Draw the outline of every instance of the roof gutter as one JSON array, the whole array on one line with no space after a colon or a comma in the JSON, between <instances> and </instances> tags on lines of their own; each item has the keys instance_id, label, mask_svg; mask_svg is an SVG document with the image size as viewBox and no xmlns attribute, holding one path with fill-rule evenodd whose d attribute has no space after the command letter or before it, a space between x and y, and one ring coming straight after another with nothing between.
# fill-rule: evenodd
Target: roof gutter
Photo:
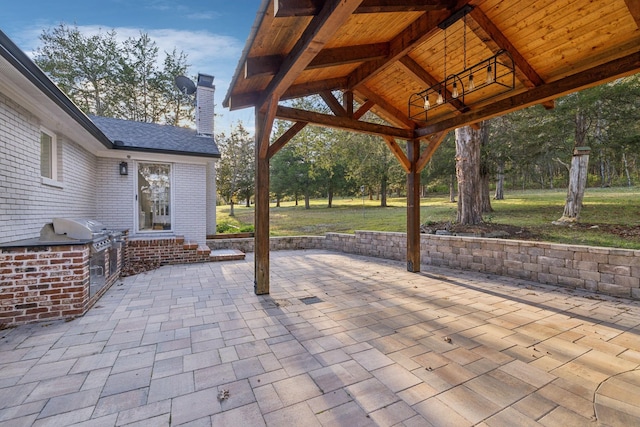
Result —
<instances>
[{"instance_id":1,"label":"roof gutter","mask_svg":"<svg viewBox=\"0 0 640 427\"><path fill-rule=\"evenodd\" d=\"M17 70L44 94L108 149L114 148L112 142L95 125L70 99L67 95L63 93L39 67L14 43L0 30L0 55L5 59Z\"/></svg>"},{"instance_id":2,"label":"roof gutter","mask_svg":"<svg viewBox=\"0 0 640 427\"><path fill-rule=\"evenodd\" d=\"M263 0L259 8L254 22L252 26L244 48L235 71L230 85L222 105L226 108L229 108L229 104L233 88L236 84L242 72L251 47L253 45L259 29L267 13L270 0Z\"/></svg>"}]
</instances>

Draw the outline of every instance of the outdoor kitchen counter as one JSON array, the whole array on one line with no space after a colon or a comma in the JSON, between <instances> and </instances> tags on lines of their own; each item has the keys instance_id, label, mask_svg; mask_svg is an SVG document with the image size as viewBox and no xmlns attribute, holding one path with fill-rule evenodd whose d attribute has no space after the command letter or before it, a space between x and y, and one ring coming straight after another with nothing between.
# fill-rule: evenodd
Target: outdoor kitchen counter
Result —
<instances>
[{"instance_id":1,"label":"outdoor kitchen counter","mask_svg":"<svg viewBox=\"0 0 640 427\"><path fill-rule=\"evenodd\" d=\"M4 243L0 243L0 249L6 249L27 247L38 247L59 246L86 245L92 243L93 239L73 239L71 238L65 239L65 236L59 236L62 238L55 240L44 240L40 238L33 238Z\"/></svg>"}]
</instances>

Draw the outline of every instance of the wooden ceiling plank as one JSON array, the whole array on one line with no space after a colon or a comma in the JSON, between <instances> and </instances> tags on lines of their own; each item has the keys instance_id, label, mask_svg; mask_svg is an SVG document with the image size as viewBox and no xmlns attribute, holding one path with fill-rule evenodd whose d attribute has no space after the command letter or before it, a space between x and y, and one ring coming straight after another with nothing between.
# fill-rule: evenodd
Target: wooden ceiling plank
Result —
<instances>
[{"instance_id":1,"label":"wooden ceiling plank","mask_svg":"<svg viewBox=\"0 0 640 427\"><path fill-rule=\"evenodd\" d=\"M449 11L440 13L433 12L424 14L407 26L403 31L390 41L390 52L387 58L383 60L378 60L366 62L355 70L349 77L349 87L353 89L358 87L377 75L389 66L407 54L417 46L428 39L435 31L439 31L438 24L447 17L451 15ZM457 3L461 5L468 3L468 1L462 1Z\"/></svg>"},{"instance_id":2,"label":"wooden ceiling plank","mask_svg":"<svg viewBox=\"0 0 640 427\"><path fill-rule=\"evenodd\" d=\"M312 18L305 30L283 62L278 72L273 78L263 92L257 105L258 109L263 109L268 99L273 95L279 99L283 94L295 81L336 32L350 17L353 12L360 4L362 0L326 0L318 14ZM295 5L301 2L294 1Z\"/></svg>"},{"instance_id":3,"label":"wooden ceiling plank","mask_svg":"<svg viewBox=\"0 0 640 427\"><path fill-rule=\"evenodd\" d=\"M320 95L327 105L336 116L349 117L346 111L342 105L335 97L331 91L326 90L321 92L320 91Z\"/></svg>"},{"instance_id":4,"label":"wooden ceiling plank","mask_svg":"<svg viewBox=\"0 0 640 427\"><path fill-rule=\"evenodd\" d=\"M411 169L411 162L401 148L397 143L393 137L387 136L383 136L384 141L394 155L398 160L406 173L410 173Z\"/></svg>"},{"instance_id":5,"label":"wooden ceiling plank","mask_svg":"<svg viewBox=\"0 0 640 427\"><path fill-rule=\"evenodd\" d=\"M634 19L638 27L640 27L640 2L637 0L625 0L626 5Z\"/></svg>"},{"instance_id":6,"label":"wooden ceiling plank","mask_svg":"<svg viewBox=\"0 0 640 427\"><path fill-rule=\"evenodd\" d=\"M267 153L267 157L270 159L279 151L309 123L305 122L295 122L290 128L273 143L269 147Z\"/></svg>"},{"instance_id":7,"label":"wooden ceiling plank","mask_svg":"<svg viewBox=\"0 0 640 427\"><path fill-rule=\"evenodd\" d=\"M508 51L512 56L516 70L516 76L526 87L533 87L543 85L544 81L528 62L488 17L484 13L480 8L476 7L468 14L471 19L467 20L467 24L471 30L477 35L494 54L503 49Z\"/></svg>"},{"instance_id":8,"label":"wooden ceiling plank","mask_svg":"<svg viewBox=\"0 0 640 427\"><path fill-rule=\"evenodd\" d=\"M640 51L634 53L549 83L545 84L497 101L477 110L473 110L458 116L437 122L416 130L416 137L421 137L448 130L501 115L562 96L580 90L608 82L619 78L640 72Z\"/></svg>"},{"instance_id":9,"label":"wooden ceiling plank","mask_svg":"<svg viewBox=\"0 0 640 427\"><path fill-rule=\"evenodd\" d=\"M455 1L447 0L365 0L353 13L376 13L399 12L429 11L436 10L449 9L455 5ZM314 16L318 14L322 6L322 0L274 0L276 17Z\"/></svg>"},{"instance_id":10,"label":"wooden ceiling plank","mask_svg":"<svg viewBox=\"0 0 640 427\"><path fill-rule=\"evenodd\" d=\"M395 107L388 103L381 97L363 85L358 88L356 92L364 99L372 101L375 105L375 109L381 109L385 114L380 116L384 119L396 125L411 129L415 128L416 123L410 120L405 113L395 108Z\"/></svg>"},{"instance_id":11,"label":"wooden ceiling plank","mask_svg":"<svg viewBox=\"0 0 640 427\"><path fill-rule=\"evenodd\" d=\"M305 122L326 127L343 129L367 134L396 137L402 139L412 139L414 130L397 128L385 125L359 121L346 117L340 117L287 107L283 106L279 106L276 113L276 118L296 122Z\"/></svg>"}]
</instances>

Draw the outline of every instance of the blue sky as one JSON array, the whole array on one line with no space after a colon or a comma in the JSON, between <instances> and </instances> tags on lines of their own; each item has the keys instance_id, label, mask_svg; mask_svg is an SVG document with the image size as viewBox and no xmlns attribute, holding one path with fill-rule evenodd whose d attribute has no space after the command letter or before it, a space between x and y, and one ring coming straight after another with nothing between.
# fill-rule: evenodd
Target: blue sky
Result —
<instances>
[{"instance_id":1,"label":"blue sky","mask_svg":"<svg viewBox=\"0 0 640 427\"><path fill-rule=\"evenodd\" d=\"M91 1L68 0L62 1L34 0L24 3L18 0L0 0L0 29L6 34L23 50L29 54L39 46L39 36L45 28L55 27L61 23L78 26L81 31L88 33L115 29L119 39L138 36L141 31L147 32L158 45L161 51L181 50L187 53L190 66L189 76L195 76L198 72L215 75L216 95L216 133L223 132L228 133L229 128L240 120L248 130L253 131L254 112L252 108L233 113L221 106L259 7L262 0L109 0Z\"/></svg>"}]
</instances>

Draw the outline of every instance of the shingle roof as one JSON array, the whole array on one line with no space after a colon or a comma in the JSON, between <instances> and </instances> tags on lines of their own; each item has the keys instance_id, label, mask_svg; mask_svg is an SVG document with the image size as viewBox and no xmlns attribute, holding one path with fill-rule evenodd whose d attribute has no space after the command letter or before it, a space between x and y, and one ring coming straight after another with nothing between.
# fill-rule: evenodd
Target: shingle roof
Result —
<instances>
[{"instance_id":1,"label":"shingle roof","mask_svg":"<svg viewBox=\"0 0 640 427\"><path fill-rule=\"evenodd\" d=\"M113 143L115 149L123 149L139 151L147 151L170 154L185 155L194 155L219 158L220 154L214 138L196 135L196 130L173 126L125 120L91 115L90 118L94 123Z\"/></svg>"}]
</instances>

